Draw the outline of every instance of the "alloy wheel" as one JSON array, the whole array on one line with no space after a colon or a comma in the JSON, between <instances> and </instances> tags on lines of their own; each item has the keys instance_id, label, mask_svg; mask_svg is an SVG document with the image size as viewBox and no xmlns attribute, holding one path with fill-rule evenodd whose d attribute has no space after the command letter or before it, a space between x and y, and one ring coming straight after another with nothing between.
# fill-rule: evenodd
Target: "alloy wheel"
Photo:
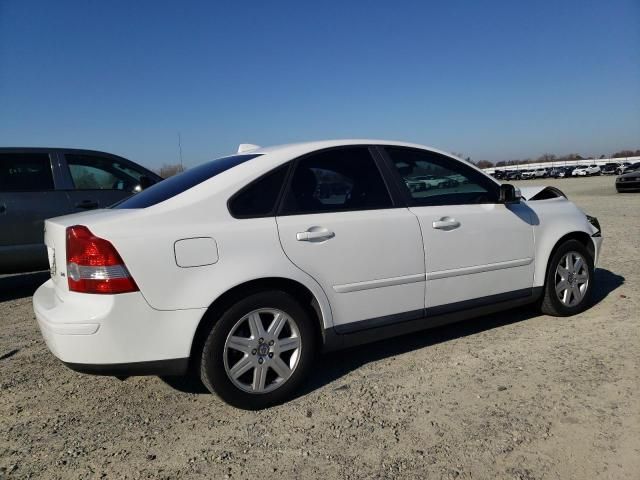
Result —
<instances>
[{"instance_id":1,"label":"alloy wheel","mask_svg":"<svg viewBox=\"0 0 640 480\"><path fill-rule=\"evenodd\" d=\"M555 276L555 290L559 300L564 306L573 307L579 304L584 298L587 292L589 281L589 270L588 265L584 257L579 252L571 251L563 255L556 269Z\"/></svg>"},{"instance_id":2,"label":"alloy wheel","mask_svg":"<svg viewBox=\"0 0 640 480\"><path fill-rule=\"evenodd\" d=\"M253 311L238 320L231 330L224 344L224 365L226 374L235 386L246 392L258 394L270 392L282 386L291 376L298 365L302 347L300 331L294 319L281 310L264 308Z\"/></svg>"}]
</instances>

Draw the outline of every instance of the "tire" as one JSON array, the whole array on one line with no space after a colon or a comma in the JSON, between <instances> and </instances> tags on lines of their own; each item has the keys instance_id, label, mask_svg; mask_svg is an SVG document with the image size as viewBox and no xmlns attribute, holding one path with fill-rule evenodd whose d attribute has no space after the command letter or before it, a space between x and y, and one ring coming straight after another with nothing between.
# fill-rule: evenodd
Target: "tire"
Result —
<instances>
[{"instance_id":1,"label":"tire","mask_svg":"<svg viewBox=\"0 0 640 480\"><path fill-rule=\"evenodd\" d=\"M577 314L590 307L594 281L594 265L593 258L583 244L576 240L568 240L560 245L553 254L548 265L544 294L540 306L542 312L548 315L557 316L569 316ZM581 257L582 265L578 266L577 257ZM567 259L571 254L572 262L568 264ZM564 268L564 274L559 268Z\"/></svg>"},{"instance_id":2,"label":"tire","mask_svg":"<svg viewBox=\"0 0 640 480\"><path fill-rule=\"evenodd\" d=\"M256 410L282 403L291 397L300 387L308 375L317 351L317 341L315 329L309 314L294 297L284 291L272 290L255 293L237 302L225 311L211 329L204 343L200 360L200 376L204 385L228 404L243 409ZM286 377L287 367L290 373ZM280 321L276 322L277 314Z\"/></svg>"}]
</instances>

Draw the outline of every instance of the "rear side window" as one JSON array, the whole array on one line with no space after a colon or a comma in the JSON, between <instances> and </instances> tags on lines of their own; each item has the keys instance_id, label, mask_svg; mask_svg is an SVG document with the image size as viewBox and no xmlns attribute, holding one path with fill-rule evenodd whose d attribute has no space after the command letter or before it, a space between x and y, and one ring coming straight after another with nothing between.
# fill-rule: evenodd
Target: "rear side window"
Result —
<instances>
[{"instance_id":1,"label":"rear side window","mask_svg":"<svg viewBox=\"0 0 640 480\"><path fill-rule=\"evenodd\" d=\"M367 147L350 147L346 148L333 149L312 154L301 159L296 166L284 201L282 214L286 215L391 208L392 202L381 174Z\"/></svg>"},{"instance_id":2,"label":"rear side window","mask_svg":"<svg viewBox=\"0 0 640 480\"><path fill-rule=\"evenodd\" d=\"M283 186L289 166L289 163L276 169L268 173L246 187L234 196L229 203L229 209L231 214L237 218L253 218L271 216L275 215L276 203Z\"/></svg>"},{"instance_id":3,"label":"rear side window","mask_svg":"<svg viewBox=\"0 0 640 480\"><path fill-rule=\"evenodd\" d=\"M175 196L219 174L236 166L259 156L259 154L252 154L250 155L235 155L214 160L188 170L178 175L162 181L139 193L134 195L123 201L113 206L113 208L122 209L145 208L157 204Z\"/></svg>"},{"instance_id":4,"label":"rear side window","mask_svg":"<svg viewBox=\"0 0 640 480\"><path fill-rule=\"evenodd\" d=\"M52 171L49 156L48 154L0 154L0 191L39 191L54 190L54 185Z\"/></svg>"}]
</instances>

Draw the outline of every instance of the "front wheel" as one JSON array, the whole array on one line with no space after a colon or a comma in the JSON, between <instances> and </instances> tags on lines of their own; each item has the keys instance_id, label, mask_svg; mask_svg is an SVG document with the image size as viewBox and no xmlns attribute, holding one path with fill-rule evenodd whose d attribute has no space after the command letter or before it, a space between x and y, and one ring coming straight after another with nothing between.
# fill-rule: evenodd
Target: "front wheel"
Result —
<instances>
[{"instance_id":1,"label":"front wheel","mask_svg":"<svg viewBox=\"0 0 640 480\"><path fill-rule=\"evenodd\" d=\"M289 398L301 385L307 376L317 349L314 328L310 316L294 297L282 291L264 291L246 297L229 308L214 325L205 341L200 362L201 379L206 387L231 405L240 408L255 410L281 403Z\"/></svg>"},{"instance_id":2,"label":"front wheel","mask_svg":"<svg viewBox=\"0 0 640 480\"><path fill-rule=\"evenodd\" d=\"M558 316L567 316L574 315L583 311L590 305L594 274L594 267L593 258L584 245L576 240L567 240L557 249L550 260L545 285L545 290L541 305L542 312L549 315Z\"/></svg>"}]
</instances>

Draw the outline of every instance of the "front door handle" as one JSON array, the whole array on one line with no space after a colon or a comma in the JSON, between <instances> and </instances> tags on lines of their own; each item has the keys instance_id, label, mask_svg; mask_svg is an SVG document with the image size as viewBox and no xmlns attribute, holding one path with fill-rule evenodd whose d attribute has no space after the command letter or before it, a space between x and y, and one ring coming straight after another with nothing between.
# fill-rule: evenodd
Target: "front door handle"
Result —
<instances>
[{"instance_id":1,"label":"front door handle","mask_svg":"<svg viewBox=\"0 0 640 480\"><path fill-rule=\"evenodd\" d=\"M91 209L97 208L99 205L96 201L88 200L83 200L83 201L76 204L75 206L76 208Z\"/></svg>"},{"instance_id":2,"label":"front door handle","mask_svg":"<svg viewBox=\"0 0 640 480\"><path fill-rule=\"evenodd\" d=\"M0 207L0 214L4 214L8 211L7 210L6 204L1 204Z\"/></svg>"},{"instance_id":3,"label":"front door handle","mask_svg":"<svg viewBox=\"0 0 640 480\"><path fill-rule=\"evenodd\" d=\"M444 230L452 230L461 226L460 222L453 218L449 217L442 217L441 219L432 223L432 227L435 229Z\"/></svg>"},{"instance_id":4,"label":"front door handle","mask_svg":"<svg viewBox=\"0 0 640 480\"><path fill-rule=\"evenodd\" d=\"M322 227L312 227L304 232L298 232L296 235L296 239L299 241L304 241L317 242L327 240L335 236L334 232Z\"/></svg>"}]
</instances>

